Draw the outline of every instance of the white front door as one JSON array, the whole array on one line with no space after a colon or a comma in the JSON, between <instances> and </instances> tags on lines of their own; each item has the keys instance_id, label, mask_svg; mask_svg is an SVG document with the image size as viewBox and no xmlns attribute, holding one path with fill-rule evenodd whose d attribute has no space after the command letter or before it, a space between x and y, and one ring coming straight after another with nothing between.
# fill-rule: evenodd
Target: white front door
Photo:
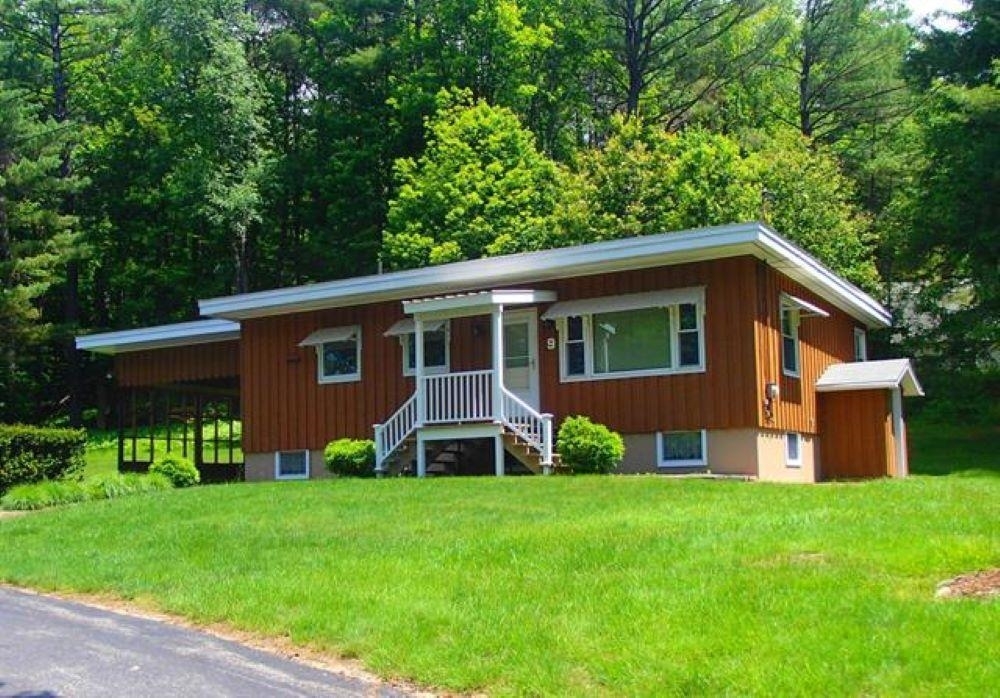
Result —
<instances>
[{"instance_id":1,"label":"white front door","mask_svg":"<svg viewBox=\"0 0 1000 698\"><path fill-rule=\"evenodd\" d=\"M532 309L504 312L504 330L503 345L504 351L503 378L504 386L533 408L539 409L539 387L537 353L537 317L536 310Z\"/></svg>"}]
</instances>

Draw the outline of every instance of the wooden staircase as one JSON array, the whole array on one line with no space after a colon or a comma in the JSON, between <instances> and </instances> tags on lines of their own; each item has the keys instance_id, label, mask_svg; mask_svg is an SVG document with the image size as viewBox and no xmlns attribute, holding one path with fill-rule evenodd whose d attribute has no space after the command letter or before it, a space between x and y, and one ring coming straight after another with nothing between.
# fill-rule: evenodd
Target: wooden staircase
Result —
<instances>
[{"instance_id":1,"label":"wooden staircase","mask_svg":"<svg viewBox=\"0 0 1000 698\"><path fill-rule=\"evenodd\" d=\"M427 476L450 476L462 473L487 475L493 473L493 461L490 453L477 452L478 448L468 445L470 440L455 440L428 442ZM509 431L502 433L503 449L532 474L544 474L545 469L542 463L542 455L534 448ZM393 475L411 476L416 474L416 435L412 434L407 438L386 462L386 474ZM558 454L554 453L552 458L553 462L550 472L563 472L565 469ZM479 460L483 460L483 467L475 467Z\"/></svg>"}]
</instances>

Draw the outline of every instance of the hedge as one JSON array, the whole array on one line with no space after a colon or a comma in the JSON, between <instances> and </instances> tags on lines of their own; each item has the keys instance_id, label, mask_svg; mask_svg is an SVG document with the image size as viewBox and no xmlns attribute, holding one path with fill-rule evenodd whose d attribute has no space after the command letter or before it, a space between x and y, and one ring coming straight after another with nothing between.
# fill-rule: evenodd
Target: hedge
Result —
<instances>
[{"instance_id":1,"label":"hedge","mask_svg":"<svg viewBox=\"0 0 1000 698\"><path fill-rule=\"evenodd\" d=\"M44 428L22 425L0 425L0 494L16 485L41 481L71 478L82 472L85 462L86 434L84 430Z\"/></svg>"}]
</instances>

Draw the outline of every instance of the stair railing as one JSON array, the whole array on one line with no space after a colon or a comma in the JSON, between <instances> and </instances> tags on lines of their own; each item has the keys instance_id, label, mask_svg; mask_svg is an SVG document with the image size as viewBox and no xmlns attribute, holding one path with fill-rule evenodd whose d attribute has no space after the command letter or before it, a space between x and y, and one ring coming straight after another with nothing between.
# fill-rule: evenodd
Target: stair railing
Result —
<instances>
[{"instance_id":1,"label":"stair railing","mask_svg":"<svg viewBox=\"0 0 1000 698\"><path fill-rule=\"evenodd\" d=\"M504 387L502 391L502 412L500 420L513 434L540 454L542 466L547 470L553 463L553 430L552 425L553 415L546 413L540 413Z\"/></svg>"},{"instance_id":2,"label":"stair railing","mask_svg":"<svg viewBox=\"0 0 1000 698\"><path fill-rule=\"evenodd\" d=\"M413 393L392 416L383 423L374 425L376 460L375 471L380 475L383 471L383 464L389 455L393 453L416 428L418 419L417 410L417 393Z\"/></svg>"}]
</instances>

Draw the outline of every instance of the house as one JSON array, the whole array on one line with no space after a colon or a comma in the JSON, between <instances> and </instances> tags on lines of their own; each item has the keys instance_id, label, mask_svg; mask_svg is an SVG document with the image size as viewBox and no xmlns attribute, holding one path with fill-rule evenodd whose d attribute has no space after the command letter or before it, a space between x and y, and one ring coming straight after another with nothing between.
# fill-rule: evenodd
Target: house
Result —
<instances>
[{"instance_id":1,"label":"house","mask_svg":"<svg viewBox=\"0 0 1000 698\"><path fill-rule=\"evenodd\" d=\"M627 450L623 472L708 472L807 483L832 478L907 474L902 396L922 394L907 360L867 361L866 332L889 325L890 315L879 303L763 224L749 223L603 242L203 300L201 321L79 337L78 348L115 355L115 375L122 395L120 461L134 465L158 445L151 442L143 457L137 423L167 419L184 403L182 414L195 416L201 443L190 446L204 461L206 406L223 397L230 402L213 419L242 417L242 444L223 443L223 461L243 461L247 480L317 477L323 473L322 448L335 437L374 438L381 472L548 472L556 462L554 435L563 417L582 413L624 434Z\"/></svg>"}]
</instances>

